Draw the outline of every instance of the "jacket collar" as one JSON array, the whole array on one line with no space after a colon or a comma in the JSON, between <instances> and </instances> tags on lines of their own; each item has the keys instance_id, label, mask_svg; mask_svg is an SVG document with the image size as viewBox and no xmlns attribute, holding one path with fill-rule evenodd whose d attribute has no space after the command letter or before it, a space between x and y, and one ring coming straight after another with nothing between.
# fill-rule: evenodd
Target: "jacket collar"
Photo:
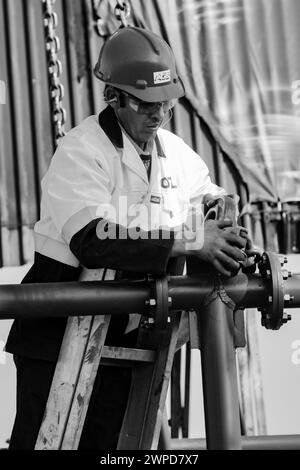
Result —
<instances>
[{"instance_id":1,"label":"jacket collar","mask_svg":"<svg viewBox=\"0 0 300 470\"><path fill-rule=\"evenodd\" d=\"M124 145L122 131L114 111L112 107L108 105L99 115L98 120L100 126L103 130L115 147L123 149ZM158 136L156 136L155 140L157 151L157 156L163 158L167 158L164 152L161 144L159 140Z\"/></svg>"},{"instance_id":2,"label":"jacket collar","mask_svg":"<svg viewBox=\"0 0 300 470\"><path fill-rule=\"evenodd\" d=\"M122 148L124 147L122 132L117 119L114 111L112 107L108 105L99 115L98 120L100 126L108 137L115 147Z\"/></svg>"}]
</instances>

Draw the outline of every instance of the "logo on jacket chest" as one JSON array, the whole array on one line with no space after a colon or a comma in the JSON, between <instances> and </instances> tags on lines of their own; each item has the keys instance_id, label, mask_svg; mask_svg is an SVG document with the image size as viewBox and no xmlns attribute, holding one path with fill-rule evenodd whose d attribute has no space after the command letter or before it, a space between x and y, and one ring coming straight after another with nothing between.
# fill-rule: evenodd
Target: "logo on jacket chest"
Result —
<instances>
[{"instance_id":1,"label":"logo on jacket chest","mask_svg":"<svg viewBox=\"0 0 300 470\"><path fill-rule=\"evenodd\" d=\"M165 177L161 178L161 187L165 189L171 188L172 189L177 188L177 184L172 180L172 177Z\"/></svg>"}]
</instances>

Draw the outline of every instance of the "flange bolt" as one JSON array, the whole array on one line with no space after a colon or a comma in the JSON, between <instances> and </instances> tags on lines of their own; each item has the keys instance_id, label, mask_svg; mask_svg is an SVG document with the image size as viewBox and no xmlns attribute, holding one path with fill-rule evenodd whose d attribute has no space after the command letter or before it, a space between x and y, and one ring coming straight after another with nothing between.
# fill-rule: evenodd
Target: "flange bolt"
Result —
<instances>
[{"instance_id":1,"label":"flange bolt","mask_svg":"<svg viewBox=\"0 0 300 470\"><path fill-rule=\"evenodd\" d=\"M287 302L293 302L294 300L294 296L289 294L284 294L284 301Z\"/></svg>"},{"instance_id":2,"label":"flange bolt","mask_svg":"<svg viewBox=\"0 0 300 470\"><path fill-rule=\"evenodd\" d=\"M282 323L286 323L291 320L292 317L291 314L289 314L285 312L284 311L282 319Z\"/></svg>"},{"instance_id":3,"label":"flange bolt","mask_svg":"<svg viewBox=\"0 0 300 470\"><path fill-rule=\"evenodd\" d=\"M282 271L282 275L284 280L286 280L291 277L292 277L292 273L289 271L285 269L283 270Z\"/></svg>"}]
</instances>

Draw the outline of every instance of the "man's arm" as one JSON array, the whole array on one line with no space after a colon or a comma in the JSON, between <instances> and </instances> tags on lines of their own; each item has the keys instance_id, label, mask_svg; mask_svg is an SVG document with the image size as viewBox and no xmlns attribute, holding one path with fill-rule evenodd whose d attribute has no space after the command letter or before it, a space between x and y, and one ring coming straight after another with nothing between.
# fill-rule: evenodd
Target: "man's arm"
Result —
<instances>
[{"instance_id":1,"label":"man's arm","mask_svg":"<svg viewBox=\"0 0 300 470\"><path fill-rule=\"evenodd\" d=\"M175 232L164 230L148 232L136 231L134 239L127 228L98 219L93 221L73 236L70 243L71 250L84 266L89 268L106 267L123 270L161 275L166 274L167 264L170 257L179 256L195 256L202 260L211 264L217 271L226 276L230 276L240 268L240 262L245 259L244 249L248 239L236 233L232 227L232 221L221 221L209 220L205 222L203 244L201 249L187 249L186 239L180 237L176 239ZM114 233L115 237L100 237L97 228L100 224L103 231L103 224L107 224L107 229Z\"/></svg>"},{"instance_id":2,"label":"man's arm","mask_svg":"<svg viewBox=\"0 0 300 470\"><path fill-rule=\"evenodd\" d=\"M158 275L162 275L166 273L167 266L172 250L174 242L174 232L171 230L161 230L145 232L141 230L137 227L130 230L123 226L99 218L94 220L87 225L73 236L70 242L70 248L73 253L79 260L82 265L89 268L108 267L106 268Z\"/></svg>"}]
</instances>

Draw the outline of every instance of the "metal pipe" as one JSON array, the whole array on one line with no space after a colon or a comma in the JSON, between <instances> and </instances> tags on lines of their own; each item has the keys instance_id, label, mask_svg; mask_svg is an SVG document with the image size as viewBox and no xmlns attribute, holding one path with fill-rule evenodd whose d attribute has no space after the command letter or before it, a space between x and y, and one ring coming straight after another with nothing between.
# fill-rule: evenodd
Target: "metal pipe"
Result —
<instances>
[{"instance_id":1,"label":"metal pipe","mask_svg":"<svg viewBox=\"0 0 300 470\"><path fill-rule=\"evenodd\" d=\"M242 273L230 278L222 278L223 285L229 297L238 305L248 308L253 308L268 305L269 287L268 282L259 275L253 274L246 275ZM206 274L194 276L172 276L169 281L169 295L172 299L172 305L175 308L183 308L183 304L187 308L197 308L204 298L212 292L214 288L214 277ZM300 304L300 282L298 287L299 293L299 306ZM300 274L297 281L300 281Z\"/></svg>"},{"instance_id":2,"label":"metal pipe","mask_svg":"<svg viewBox=\"0 0 300 470\"><path fill-rule=\"evenodd\" d=\"M94 281L90 282L75 282L5 285L0 285L0 319L26 318L33 317L53 317L87 315L103 313L115 314L133 312L145 313L149 310L146 303L151 297L151 282L141 281ZM172 310L193 308L197 309L214 289L214 279L204 274L197 276L171 276L169 282L169 295L172 299ZM267 282L258 275L249 275L241 274L231 278L222 279L224 288L231 299L238 305L247 308L253 308L267 305L269 295ZM300 307L300 273L285 281L285 291L293 295L295 299L289 304L289 308Z\"/></svg>"},{"instance_id":3,"label":"metal pipe","mask_svg":"<svg viewBox=\"0 0 300 470\"><path fill-rule=\"evenodd\" d=\"M232 309L217 296L215 299L202 309L199 317L200 325L202 374L204 407L206 435L207 439L207 448L210 450L241 450L241 432L239 410L239 403L236 362L233 334L234 329Z\"/></svg>"},{"instance_id":4,"label":"metal pipe","mask_svg":"<svg viewBox=\"0 0 300 470\"><path fill-rule=\"evenodd\" d=\"M292 276L285 280L284 285L284 292L293 296L293 300L287 303L286 307L289 308L296 308L300 306L300 274L294 274L293 272Z\"/></svg>"},{"instance_id":5,"label":"metal pipe","mask_svg":"<svg viewBox=\"0 0 300 470\"><path fill-rule=\"evenodd\" d=\"M241 440L242 444L242 450L300 450L300 435L277 435L265 436L242 436ZM170 450L206 450L206 439L202 438L198 439L194 438L195 439L171 439L171 445Z\"/></svg>"},{"instance_id":6,"label":"metal pipe","mask_svg":"<svg viewBox=\"0 0 300 470\"><path fill-rule=\"evenodd\" d=\"M0 319L39 317L37 318L105 314L113 314L135 312L144 313L147 309L146 302L151 296L151 286L144 283L130 282L124 283L111 281L97 282L89 282L50 283L40 284L5 285L0 286Z\"/></svg>"}]
</instances>

